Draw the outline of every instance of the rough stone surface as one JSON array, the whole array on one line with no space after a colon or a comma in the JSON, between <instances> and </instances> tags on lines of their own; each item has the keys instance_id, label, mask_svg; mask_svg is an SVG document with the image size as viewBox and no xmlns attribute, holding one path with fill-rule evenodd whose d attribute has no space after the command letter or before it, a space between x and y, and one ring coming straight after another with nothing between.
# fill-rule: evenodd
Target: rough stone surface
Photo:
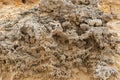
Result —
<instances>
[{"instance_id":1,"label":"rough stone surface","mask_svg":"<svg viewBox=\"0 0 120 80\"><path fill-rule=\"evenodd\" d=\"M114 15L109 13L105 13L101 10L98 7L99 0L38 0L40 1L25 0L5 1L0 0L2 7L0 11L0 76L1 76L0 80L120 80L119 75L120 68L119 57L120 57L119 46L120 41L117 37L116 32L110 30L110 25L106 24L111 20L114 19ZM15 5L17 1L20 5ZM9 7L4 6L9 4ZM14 5L16 6L11 6L11 4Z\"/></svg>"}]
</instances>

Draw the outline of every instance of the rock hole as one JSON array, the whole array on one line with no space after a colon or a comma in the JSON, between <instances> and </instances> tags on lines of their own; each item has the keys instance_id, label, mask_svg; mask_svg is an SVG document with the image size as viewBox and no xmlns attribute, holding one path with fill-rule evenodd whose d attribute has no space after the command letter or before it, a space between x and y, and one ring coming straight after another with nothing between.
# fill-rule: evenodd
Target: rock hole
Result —
<instances>
[{"instance_id":1,"label":"rock hole","mask_svg":"<svg viewBox=\"0 0 120 80\"><path fill-rule=\"evenodd\" d=\"M25 5L26 1L27 0L22 0L22 4L23 2Z\"/></svg>"}]
</instances>

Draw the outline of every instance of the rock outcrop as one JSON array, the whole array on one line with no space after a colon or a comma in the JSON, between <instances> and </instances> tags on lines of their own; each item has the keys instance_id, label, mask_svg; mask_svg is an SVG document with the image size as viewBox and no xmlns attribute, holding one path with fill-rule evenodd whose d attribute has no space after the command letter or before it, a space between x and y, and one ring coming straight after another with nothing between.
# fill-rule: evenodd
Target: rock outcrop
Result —
<instances>
[{"instance_id":1,"label":"rock outcrop","mask_svg":"<svg viewBox=\"0 0 120 80\"><path fill-rule=\"evenodd\" d=\"M97 0L38 0L9 0L0 0L1 4L0 13L0 76L0 80L120 80L119 76L120 76L120 66L119 59L120 55L119 46L120 41L118 37L119 36L116 31L110 29L114 28L107 22L109 22L115 19L117 14L112 13L107 10L105 11L102 5L104 4Z\"/></svg>"}]
</instances>

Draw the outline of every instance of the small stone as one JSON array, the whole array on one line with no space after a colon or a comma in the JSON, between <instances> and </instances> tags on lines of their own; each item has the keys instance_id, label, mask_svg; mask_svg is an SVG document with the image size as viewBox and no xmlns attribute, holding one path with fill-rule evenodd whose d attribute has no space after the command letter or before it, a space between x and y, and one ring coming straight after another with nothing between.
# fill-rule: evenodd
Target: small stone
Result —
<instances>
[{"instance_id":1,"label":"small stone","mask_svg":"<svg viewBox=\"0 0 120 80\"><path fill-rule=\"evenodd\" d=\"M112 15L110 14L103 14L102 19L107 22L111 20L112 19Z\"/></svg>"},{"instance_id":2,"label":"small stone","mask_svg":"<svg viewBox=\"0 0 120 80\"><path fill-rule=\"evenodd\" d=\"M89 20L88 22L90 26L101 26L102 24L102 20L100 19L92 19L94 20Z\"/></svg>"},{"instance_id":3,"label":"small stone","mask_svg":"<svg viewBox=\"0 0 120 80\"><path fill-rule=\"evenodd\" d=\"M5 36L1 31L0 33L0 41L1 41L5 40Z\"/></svg>"},{"instance_id":4,"label":"small stone","mask_svg":"<svg viewBox=\"0 0 120 80\"><path fill-rule=\"evenodd\" d=\"M83 24L85 23L81 24L80 23L80 28L85 31L89 29L89 25L87 24Z\"/></svg>"}]
</instances>

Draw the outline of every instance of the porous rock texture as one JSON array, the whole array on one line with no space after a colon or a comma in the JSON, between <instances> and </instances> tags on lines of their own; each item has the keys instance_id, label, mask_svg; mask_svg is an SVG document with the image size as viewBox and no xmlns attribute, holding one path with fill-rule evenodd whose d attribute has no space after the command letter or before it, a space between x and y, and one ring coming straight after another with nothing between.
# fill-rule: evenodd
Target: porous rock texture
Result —
<instances>
[{"instance_id":1,"label":"porous rock texture","mask_svg":"<svg viewBox=\"0 0 120 80\"><path fill-rule=\"evenodd\" d=\"M10 1L0 0L1 4L0 13L0 76L0 80L120 80L119 76L120 66L119 60L120 62L119 56L120 58L119 45L120 41L116 32L112 31L110 25L108 25L108 22L114 19L115 15L110 13L104 13L98 5L100 6L100 0L41 0L37 1L29 0L14 0ZM19 2L19 5L16 3Z\"/></svg>"}]
</instances>

